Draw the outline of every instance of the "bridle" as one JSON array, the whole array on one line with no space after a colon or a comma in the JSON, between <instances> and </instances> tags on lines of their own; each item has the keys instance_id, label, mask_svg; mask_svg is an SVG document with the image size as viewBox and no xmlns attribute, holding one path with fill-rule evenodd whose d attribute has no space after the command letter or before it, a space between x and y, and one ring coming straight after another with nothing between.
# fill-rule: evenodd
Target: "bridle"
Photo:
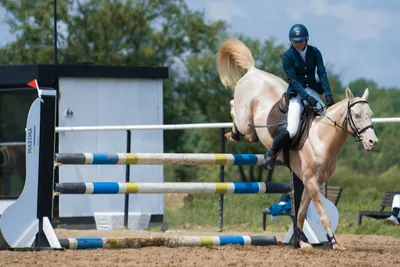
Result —
<instances>
[{"instance_id":1,"label":"bridle","mask_svg":"<svg viewBox=\"0 0 400 267\"><path fill-rule=\"evenodd\" d=\"M346 117L341 125L338 124L327 116L325 114L324 116L334 123L334 127L338 127L348 134L358 139L355 141L361 142L362 140L361 134L367 130L368 129L374 129L373 125L371 124L361 129L358 129L353 119L351 108L357 104L367 103L368 105L368 102L364 100L356 101L352 103L351 104L349 99L348 104ZM350 127L353 132L353 133L350 132L346 129L348 125Z\"/></svg>"}]
</instances>

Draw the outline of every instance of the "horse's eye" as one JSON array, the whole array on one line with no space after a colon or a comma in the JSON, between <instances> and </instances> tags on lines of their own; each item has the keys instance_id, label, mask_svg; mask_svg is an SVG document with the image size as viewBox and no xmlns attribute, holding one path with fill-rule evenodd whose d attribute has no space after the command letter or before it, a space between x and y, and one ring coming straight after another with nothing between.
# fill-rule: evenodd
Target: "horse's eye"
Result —
<instances>
[{"instance_id":1,"label":"horse's eye","mask_svg":"<svg viewBox=\"0 0 400 267\"><path fill-rule=\"evenodd\" d=\"M358 114L355 114L355 118L358 119L362 117Z\"/></svg>"}]
</instances>

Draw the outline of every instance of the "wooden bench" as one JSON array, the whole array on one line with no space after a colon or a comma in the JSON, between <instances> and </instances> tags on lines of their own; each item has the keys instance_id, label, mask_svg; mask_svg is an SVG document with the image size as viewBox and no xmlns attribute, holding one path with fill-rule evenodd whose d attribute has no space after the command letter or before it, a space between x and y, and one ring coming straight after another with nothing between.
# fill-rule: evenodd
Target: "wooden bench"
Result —
<instances>
[{"instance_id":1,"label":"wooden bench","mask_svg":"<svg viewBox=\"0 0 400 267\"><path fill-rule=\"evenodd\" d=\"M327 186L327 199L331 201L336 207L337 205L339 200L342 192L342 188L339 186Z\"/></svg>"},{"instance_id":2,"label":"wooden bench","mask_svg":"<svg viewBox=\"0 0 400 267\"><path fill-rule=\"evenodd\" d=\"M342 192L342 188L339 186L327 186L327 199L331 201L336 207L337 205L339 200ZM271 213L267 210L264 210L263 213L263 229L265 232L266 228L266 223L267 219L266 218L268 214L270 214ZM276 216L291 216L291 213L287 213L278 215Z\"/></svg>"},{"instance_id":3,"label":"wooden bench","mask_svg":"<svg viewBox=\"0 0 400 267\"><path fill-rule=\"evenodd\" d=\"M399 194L400 194L400 190L391 190L386 192L385 196L382 201L380 210L378 211L359 211L358 220L358 225L361 225L362 221L362 217L364 216L376 219L384 219L388 218L391 214L391 209L394 195ZM386 207L390 207L390 211L384 211Z\"/></svg>"}]
</instances>

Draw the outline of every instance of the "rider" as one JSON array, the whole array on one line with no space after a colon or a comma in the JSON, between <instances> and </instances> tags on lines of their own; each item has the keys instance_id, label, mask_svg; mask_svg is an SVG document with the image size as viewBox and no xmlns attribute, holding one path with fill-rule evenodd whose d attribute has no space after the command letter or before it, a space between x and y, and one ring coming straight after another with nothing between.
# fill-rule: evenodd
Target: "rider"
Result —
<instances>
[{"instance_id":1,"label":"rider","mask_svg":"<svg viewBox=\"0 0 400 267\"><path fill-rule=\"evenodd\" d=\"M289 85L286 93L289 100L289 105L287 119L287 126L286 130L278 134L274 140L271 149L264 155L263 166L269 169L272 169L279 152L284 146L289 144L290 140L296 135L300 123L300 119L305 105L308 105L317 110L323 113L326 111L325 106L319 95L325 94L327 107L334 105L334 101L323 61L322 55L318 48L314 46L308 45L309 36L307 28L301 24L295 24L290 29L289 34L289 38L291 45L288 50L284 53L282 60L283 69L287 75ZM320 82L317 82L315 75L316 67Z\"/></svg>"}]
</instances>

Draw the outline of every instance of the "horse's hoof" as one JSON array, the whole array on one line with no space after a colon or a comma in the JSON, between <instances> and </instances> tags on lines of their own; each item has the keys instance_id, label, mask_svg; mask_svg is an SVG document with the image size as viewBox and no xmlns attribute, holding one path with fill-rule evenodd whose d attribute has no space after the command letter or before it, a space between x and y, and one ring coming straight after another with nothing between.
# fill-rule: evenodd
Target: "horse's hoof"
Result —
<instances>
[{"instance_id":1,"label":"horse's hoof","mask_svg":"<svg viewBox=\"0 0 400 267\"><path fill-rule=\"evenodd\" d=\"M300 249L313 249L313 246L309 243L302 241L300 241Z\"/></svg>"},{"instance_id":2,"label":"horse's hoof","mask_svg":"<svg viewBox=\"0 0 400 267\"><path fill-rule=\"evenodd\" d=\"M252 134L247 134L243 137L249 142L253 142Z\"/></svg>"},{"instance_id":3,"label":"horse's hoof","mask_svg":"<svg viewBox=\"0 0 400 267\"><path fill-rule=\"evenodd\" d=\"M345 250L345 247L341 246L337 241L336 237L333 235L330 237L328 234L326 235L331 248L335 250Z\"/></svg>"},{"instance_id":4,"label":"horse's hoof","mask_svg":"<svg viewBox=\"0 0 400 267\"><path fill-rule=\"evenodd\" d=\"M238 140L233 139L231 133L232 132L229 132L224 135L227 140L234 142L238 142Z\"/></svg>"},{"instance_id":5,"label":"horse's hoof","mask_svg":"<svg viewBox=\"0 0 400 267\"><path fill-rule=\"evenodd\" d=\"M277 155L274 155L270 150L264 154L264 158L262 162L263 167L267 169L272 170L274 167L274 165Z\"/></svg>"},{"instance_id":6,"label":"horse's hoof","mask_svg":"<svg viewBox=\"0 0 400 267\"><path fill-rule=\"evenodd\" d=\"M346 248L345 247L338 244L334 244L336 245L333 245L333 249L336 250L346 250Z\"/></svg>"}]
</instances>

